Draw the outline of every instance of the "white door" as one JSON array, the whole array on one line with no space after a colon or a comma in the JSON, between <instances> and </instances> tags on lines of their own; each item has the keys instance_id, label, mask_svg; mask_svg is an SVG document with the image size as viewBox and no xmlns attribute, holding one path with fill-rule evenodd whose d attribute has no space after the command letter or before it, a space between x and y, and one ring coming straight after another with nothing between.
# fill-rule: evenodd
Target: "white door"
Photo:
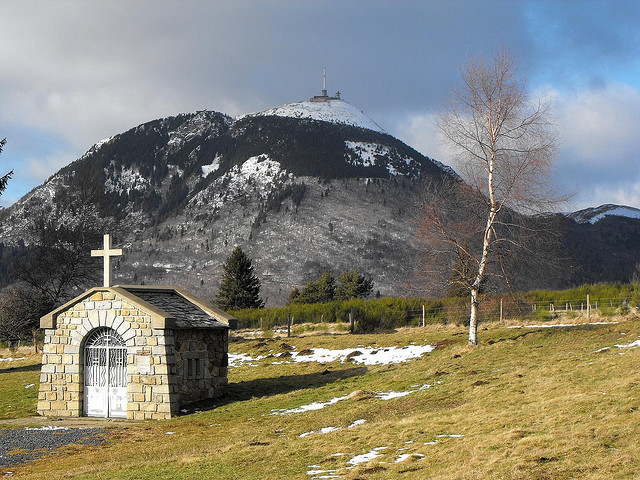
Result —
<instances>
[{"instance_id":1,"label":"white door","mask_svg":"<svg viewBox=\"0 0 640 480\"><path fill-rule=\"evenodd\" d=\"M126 418L127 370L127 352L124 340L112 329L104 327L91 332L85 343L84 356L84 412L85 416Z\"/></svg>"}]
</instances>

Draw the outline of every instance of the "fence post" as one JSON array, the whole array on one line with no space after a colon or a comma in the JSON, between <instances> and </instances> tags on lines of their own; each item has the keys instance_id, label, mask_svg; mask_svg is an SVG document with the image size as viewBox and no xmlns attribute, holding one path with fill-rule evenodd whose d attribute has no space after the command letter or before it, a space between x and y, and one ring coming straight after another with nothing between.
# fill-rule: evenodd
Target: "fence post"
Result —
<instances>
[{"instance_id":1,"label":"fence post","mask_svg":"<svg viewBox=\"0 0 640 480\"><path fill-rule=\"evenodd\" d=\"M289 312L287 319L287 327L288 332L287 336L290 337L291 335L291 315Z\"/></svg>"},{"instance_id":2,"label":"fence post","mask_svg":"<svg viewBox=\"0 0 640 480\"><path fill-rule=\"evenodd\" d=\"M422 326L425 327L426 325L426 312L425 305L422 305Z\"/></svg>"},{"instance_id":3,"label":"fence post","mask_svg":"<svg viewBox=\"0 0 640 480\"><path fill-rule=\"evenodd\" d=\"M591 295L587 294L587 318L590 318L590 296Z\"/></svg>"},{"instance_id":4,"label":"fence post","mask_svg":"<svg viewBox=\"0 0 640 480\"><path fill-rule=\"evenodd\" d=\"M502 324L503 318L503 300L501 297L500 302L500 321Z\"/></svg>"}]
</instances>

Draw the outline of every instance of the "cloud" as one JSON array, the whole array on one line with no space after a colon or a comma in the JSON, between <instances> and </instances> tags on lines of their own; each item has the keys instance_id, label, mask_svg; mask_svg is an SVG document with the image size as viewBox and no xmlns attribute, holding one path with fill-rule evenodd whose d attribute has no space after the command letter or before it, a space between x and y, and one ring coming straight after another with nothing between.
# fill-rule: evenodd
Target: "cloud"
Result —
<instances>
[{"instance_id":1,"label":"cloud","mask_svg":"<svg viewBox=\"0 0 640 480\"><path fill-rule=\"evenodd\" d=\"M322 66L327 64L330 90L341 89L346 99L383 123L391 111L405 109L419 98L426 105L442 99L447 90L448 77L453 76L469 52L467 40L453 36L442 49L441 42L455 26L474 36L475 48L488 48L497 42L485 33L508 22L512 25L524 21L512 2L499 2L503 8L492 11L470 2L463 17L457 7L441 2L411 2L398 5L382 1L357 1L344 4L319 2L205 1L178 2L68 1L51 4L26 0L3 6L3 27L0 31L0 56L3 60L3 74L0 78L0 117L31 126L50 129L75 147L85 149L97 140L155 118L205 108L237 115L309 97L320 90Z\"/></svg>"},{"instance_id":2,"label":"cloud","mask_svg":"<svg viewBox=\"0 0 640 480\"><path fill-rule=\"evenodd\" d=\"M451 163L449 159L450 155L443 149L440 132L438 130L435 123L436 117L433 113L416 113L410 114L403 118L396 120L392 131L395 136L425 155L447 164Z\"/></svg>"},{"instance_id":3,"label":"cloud","mask_svg":"<svg viewBox=\"0 0 640 480\"><path fill-rule=\"evenodd\" d=\"M576 209L607 203L616 203L640 207L640 170L639 166L640 138L640 124L637 113L640 109L640 90L624 84L610 83L601 88L587 88L577 91L562 92L549 86L532 92L551 102L558 127L561 141L554 177L563 193L575 193L574 204ZM436 113L426 112L410 114L395 121L391 132L406 143L426 155L436 159L460 171L454 157L443 147L440 134L435 125Z\"/></svg>"},{"instance_id":4,"label":"cloud","mask_svg":"<svg viewBox=\"0 0 640 480\"><path fill-rule=\"evenodd\" d=\"M561 93L557 91L552 91L558 123L561 127L563 142L559 151L558 174L558 181L568 189L577 192L576 201L580 207L592 206L596 203L622 203L640 208L640 197L638 189L640 182L640 173L638 153L640 149L640 124L637 113L640 109L640 90L625 84L610 83L602 88L588 88L575 92Z\"/></svg>"},{"instance_id":5,"label":"cloud","mask_svg":"<svg viewBox=\"0 0 640 480\"><path fill-rule=\"evenodd\" d=\"M536 76L556 84L587 86L601 85L612 80L630 82L636 86L640 87L637 75L638 58L637 53L640 49L640 36L638 32L638 23L640 19L640 3L634 0L616 0L604 2L600 0L583 0L576 2L549 0L541 0L536 2L526 2L525 11L535 60L539 67Z\"/></svg>"}]
</instances>

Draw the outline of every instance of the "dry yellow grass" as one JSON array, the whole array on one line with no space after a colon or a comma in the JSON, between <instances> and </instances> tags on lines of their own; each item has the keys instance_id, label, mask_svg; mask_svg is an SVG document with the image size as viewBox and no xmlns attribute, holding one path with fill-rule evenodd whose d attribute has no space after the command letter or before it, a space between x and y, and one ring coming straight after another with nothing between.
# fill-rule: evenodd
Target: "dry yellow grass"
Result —
<instances>
[{"instance_id":1,"label":"dry yellow grass","mask_svg":"<svg viewBox=\"0 0 640 480\"><path fill-rule=\"evenodd\" d=\"M312 479L307 471L324 471L348 480L401 478L476 479L633 478L640 469L640 381L637 377L640 348L616 348L614 344L628 344L638 338L640 327L636 318L611 318L619 324L510 329L498 323L481 327L479 348L466 345L466 329L448 326L430 326L425 329L403 329L392 335L323 335L232 342L231 351L259 355L286 350L289 344L299 351L311 347L339 348L374 345L385 346L429 343L440 345L433 352L413 361L397 365L365 366L351 364L275 364L279 357L264 358L258 367L243 366L231 369L229 397L208 410L167 421L129 425L110 421L111 443L96 447L73 447L25 466L10 469L20 478L177 479L215 478L236 479ZM287 415L271 415L274 409L291 408L353 394L348 398L319 410ZM391 391L416 391L384 402L374 394ZM350 459L369 452L380 456L358 464L348 464ZM328 426L340 429L329 433L317 433ZM366 423L347 428L361 418ZM432 387L417 391L425 383Z\"/></svg>"}]
</instances>

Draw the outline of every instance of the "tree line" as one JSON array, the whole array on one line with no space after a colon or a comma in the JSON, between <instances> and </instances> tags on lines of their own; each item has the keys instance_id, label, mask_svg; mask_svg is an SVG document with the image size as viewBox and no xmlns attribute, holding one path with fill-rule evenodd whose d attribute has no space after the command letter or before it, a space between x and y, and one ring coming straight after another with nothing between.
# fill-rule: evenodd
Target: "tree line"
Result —
<instances>
[{"instance_id":1,"label":"tree line","mask_svg":"<svg viewBox=\"0 0 640 480\"><path fill-rule=\"evenodd\" d=\"M218 293L215 302L221 308L230 310L251 309L259 309L265 306L260 294L261 284L250 259L240 246L236 246L223 265L223 273ZM348 272L342 273L338 283L329 271L322 272L319 278L308 282L301 290L295 288L289 293L289 304L304 304L325 303L335 301L344 301L356 298L363 299L369 296L373 289L373 281L366 275L355 270Z\"/></svg>"}]
</instances>

